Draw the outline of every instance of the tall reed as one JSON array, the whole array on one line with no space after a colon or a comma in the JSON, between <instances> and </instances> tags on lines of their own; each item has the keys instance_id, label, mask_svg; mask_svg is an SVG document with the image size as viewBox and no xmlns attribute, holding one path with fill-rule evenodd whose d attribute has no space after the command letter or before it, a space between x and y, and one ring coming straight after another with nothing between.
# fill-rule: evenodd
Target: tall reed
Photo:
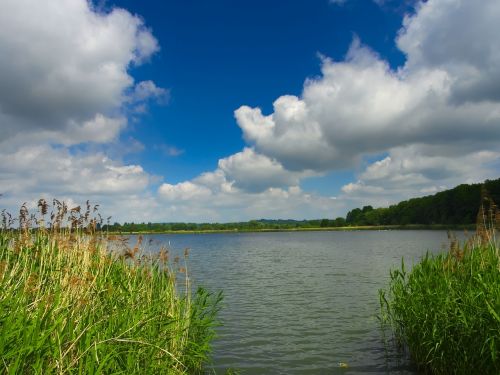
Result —
<instances>
[{"instance_id":1,"label":"tall reed","mask_svg":"<svg viewBox=\"0 0 500 375\"><path fill-rule=\"evenodd\" d=\"M54 201L54 211L46 222L49 205L43 200L39 201L39 216L30 216L25 204L21 207L17 229L11 229L14 221L10 215L2 211L2 228L0 232L0 372L8 374L93 374L97 373L156 374L191 374L202 373L204 364L209 360L210 342L214 335L214 327L221 299L221 294L214 295L201 288L192 293L185 266L181 271L187 274L181 279L177 264L168 261L168 252L164 248L154 257L140 257L140 240L132 248L123 240L109 237L95 230L103 221L87 201L86 208L75 207L71 209L59 201Z\"/></svg>"},{"instance_id":2,"label":"tall reed","mask_svg":"<svg viewBox=\"0 0 500 375\"><path fill-rule=\"evenodd\" d=\"M500 221L500 215L492 201L486 198L478 215L477 233L461 246L452 235L449 253L434 256L426 254L424 258L409 271L402 262L401 269L391 271L388 290L380 292L380 297L383 322L392 329L397 343L408 352L415 363L424 371L437 374L500 374L500 269L499 248L496 238L496 230Z\"/></svg>"}]
</instances>

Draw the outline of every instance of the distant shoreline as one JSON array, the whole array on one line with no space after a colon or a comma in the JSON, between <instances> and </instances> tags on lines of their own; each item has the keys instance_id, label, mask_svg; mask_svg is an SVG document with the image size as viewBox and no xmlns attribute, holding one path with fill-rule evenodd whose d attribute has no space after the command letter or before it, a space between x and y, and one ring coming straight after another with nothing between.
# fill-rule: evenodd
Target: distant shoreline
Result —
<instances>
[{"instance_id":1,"label":"distant shoreline","mask_svg":"<svg viewBox=\"0 0 500 375\"><path fill-rule=\"evenodd\" d=\"M224 233L255 233L278 232L308 232L341 231L367 231L374 230L378 231L383 230L475 230L476 226L475 224L462 225L451 225L437 224L431 225L409 224L407 225L391 225L367 226L326 227L304 228L287 228L275 229L271 228L251 229L230 229L208 230L178 230L156 231L109 231L108 233L112 235L125 235L178 234L201 234Z\"/></svg>"}]
</instances>

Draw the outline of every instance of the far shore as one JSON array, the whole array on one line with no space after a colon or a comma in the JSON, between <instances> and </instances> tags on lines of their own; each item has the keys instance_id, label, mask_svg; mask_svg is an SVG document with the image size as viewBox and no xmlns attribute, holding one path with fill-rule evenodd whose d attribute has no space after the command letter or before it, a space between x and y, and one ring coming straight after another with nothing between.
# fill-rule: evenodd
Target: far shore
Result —
<instances>
[{"instance_id":1,"label":"far shore","mask_svg":"<svg viewBox=\"0 0 500 375\"><path fill-rule=\"evenodd\" d=\"M223 233L250 233L273 232L304 232L327 231L371 231L398 230L475 230L475 224L463 225L451 225L437 224L431 225L409 224L407 225L392 225L370 226L356 226L334 227L289 228L267 228L245 229L231 229L209 230L180 230L158 231L122 231L118 232L110 231L107 233L114 235L139 235L162 234L200 234Z\"/></svg>"}]
</instances>

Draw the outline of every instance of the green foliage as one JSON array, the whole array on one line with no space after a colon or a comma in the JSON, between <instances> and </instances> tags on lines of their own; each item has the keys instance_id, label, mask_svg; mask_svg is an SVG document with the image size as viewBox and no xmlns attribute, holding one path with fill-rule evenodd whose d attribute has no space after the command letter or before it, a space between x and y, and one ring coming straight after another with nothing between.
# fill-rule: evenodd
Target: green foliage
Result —
<instances>
[{"instance_id":1,"label":"green foliage","mask_svg":"<svg viewBox=\"0 0 500 375\"><path fill-rule=\"evenodd\" d=\"M154 233L177 231L248 231L271 230L285 230L303 228L324 228L341 227L345 225L345 219L340 217L334 220L327 219L315 220L304 220L300 221L294 220L253 220L246 222L220 223L126 223L122 224L116 223L109 225L104 225L102 228L103 231L130 233L136 232L137 233L145 232Z\"/></svg>"},{"instance_id":2,"label":"green foliage","mask_svg":"<svg viewBox=\"0 0 500 375\"><path fill-rule=\"evenodd\" d=\"M455 242L450 249L450 253L433 256L428 254L408 272L403 263L400 270L391 271L389 289L380 293L383 321L391 327L396 339L402 347L407 348L412 358L423 370L438 374L500 374L500 271L499 248L492 243L490 236L489 241L476 241L459 250Z\"/></svg>"},{"instance_id":3,"label":"green foliage","mask_svg":"<svg viewBox=\"0 0 500 375\"><path fill-rule=\"evenodd\" d=\"M213 337L216 315L220 305L221 295L213 295L201 288L193 295L187 277L182 281L173 264L168 264L165 252L154 258L136 257L140 241L133 249L125 248L125 256L121 255L120 241L104 238L81 226L71 229L51 225L50 231L42 226L31 230L20 217L21 228L15 231L4 228L0 232L0 367L3 374L97 374L191 374L202 373L204 364L209 360L210 344Z\"/></svg>"},{"instance_id":4,"label":"green foliage","mask_svg":"<svg viewBox=\"0 0 500 375\"><path fill-rule=\"evenodd\" d=\"M475 221L481 200L481 191L483 187L488 191L493 200L500 202L500 179L490 181L486 180L484 184L460 185L453 189L440 192L434 195L407 200L386 208L374 208L368 205L361 208L356 208L348 212L345 219L340 217L333 220L328 218L313 220L253 220L246 222L218 223L120 223L109 224L102 227L103 231L130 233L134 232L139 233L143 232L156 233L178 231L248 231L271 230L285 230L319 228L336 228L348 226L372 226L429 225L442 225L449 226L472 225Z\"/></svg>"},{"instance_id":5,"label":"green foliage","mask_svg":"<svg viewBox=\"0 0 500 375\"><path fill-rule=\"evenodd\" d=\"M347 225L404 225L412 224L431 225L437 224L450 225L469 225L475 223L478 210L481 203L481 191L483 187L487 191L494 201L500 202L500 179L491 181L487 180L484 184L460 185L453 189L440 192L434 195L416 198L401 202L388 208L380 208L374 209L370 206L366 206L361 209L357 208L350 211L346 217L346 221Z\"/></svg>"}]
</instances>

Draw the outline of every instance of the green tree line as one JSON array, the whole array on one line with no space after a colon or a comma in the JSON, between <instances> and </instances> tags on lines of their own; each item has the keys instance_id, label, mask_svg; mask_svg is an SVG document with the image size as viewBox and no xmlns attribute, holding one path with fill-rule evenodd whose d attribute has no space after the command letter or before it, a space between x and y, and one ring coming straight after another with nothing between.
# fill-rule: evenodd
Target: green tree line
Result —
<instances>
[{"instance_id":1,"label":"green tree line","mask_svg":"<svg viewBox=\"0 0 500 375\"><path fill-rule=\"evenodd\" d=\"M114 232L155 232L178 231L218 231L225 230L244 231L267 230L286 230L302 228L305 229L312 228L340 227L345 226L345 218L338 218L334 220L326 219L295 221L297 220L253 220L245 222L215 223L184 223L180 222L164 223L130 223L126 222L122 224L118 223L103 226L102 230L108 230Z\"/></svg>"},{"instance_id":2,"label":"green tree line","mask_svg":"<svg viewBox=\"0 0 500 375\"><path fill-rule=\"evenodd\" d=\"M253 220L245 222L217 223L184 223L180 222L160 223L116 223L109 225L104 225L102 229L117 232L145 232L230 230L239 231L270 230L281 230L354 226L413 225L467 225L475 223L477 215L481 202L481 195L485 192L496 202L500 202L500 179L496 180L487 180L481 184L463 184L449 190L443 191L433 195L405 200L389 207L377 208L366 206L349 211L345 218L308 220Z\"/></svg>"},{"instance_id":3,"label":"green tree line","mask_svg":"<svg viewBox=\"0 0 500 375\"><path fill-rule=\"evenodd\" d=\"M481 194L486 194L495 202L500 202L500 179L495 180L487 180L482 184L462 184L452 189L440 192L433 195L407 200L386 208L375 208L368 206L351 210L346 217L346 225L406 225L411 224L432 225L436 224L447 225L466 225L475 223L481 202Z\"/></svg>"}]
</instances>

